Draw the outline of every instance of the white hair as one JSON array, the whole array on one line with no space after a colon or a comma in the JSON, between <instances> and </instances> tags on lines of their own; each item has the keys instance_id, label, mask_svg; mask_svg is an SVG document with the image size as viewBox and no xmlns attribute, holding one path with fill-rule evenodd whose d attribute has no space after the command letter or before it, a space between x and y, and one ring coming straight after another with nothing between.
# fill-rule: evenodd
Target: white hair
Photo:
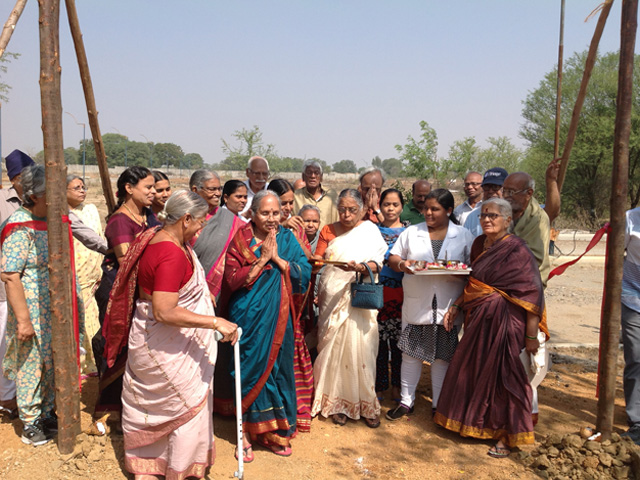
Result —
<instances>
[{"instance_id":1,"label":"white hair","mask_svg":"<svg viewBox=\"0 0 640 480\"><path fill-rule=\"evenodd\" d=\"M203 217L207 214L209 207L207 203L201 196L194 192L187 190L179 190L170 197L165 204L163 210L157 214L157 219L167 225L172 225L185 215L189 214L194 218L199 218Z\"/></svg>"},{"instance_id":2,"label":"white hair","mask_svg":"<svg viewBox=\"0 0 640 480\"><path fill-rule=\"evenodd\" d=\"M386 180L386 175L383 169L374 166L370 166L365 168L362 172L359 177L359 182L362 183L362 179L367 175L371 173L376 173L376 172L380 174L382 179L383 186Z\"/></svg>"}]
</instances>

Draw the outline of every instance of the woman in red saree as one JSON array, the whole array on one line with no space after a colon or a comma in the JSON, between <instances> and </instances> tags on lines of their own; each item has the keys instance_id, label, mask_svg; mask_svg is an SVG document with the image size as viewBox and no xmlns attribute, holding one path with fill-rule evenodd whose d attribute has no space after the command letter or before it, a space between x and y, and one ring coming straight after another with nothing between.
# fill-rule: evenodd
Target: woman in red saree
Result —
<instances>
[{"instance_id":1,"label":"woman in red saree","mask_svg":"<svg viewBox=\"0 0 640 480\"><path fill-rule=\"evenodd\" d=\"M498 458L509 456L511 447L534 443L532 408L532 389L520 356L522 349L534 354L539 346L537 335L540 330L548 336L542 283L535 258L522 239L508 233L512 217L510 204L502 199L492 199L482 204L480 223L484 232L474 242L471 253L471 276L462 296L453 303L445 316L445 327L450 329L460 308L466 313L464 334L447 372L434 420L438 424L463 436L497 440L497 444L489 450L488 455Z\"/></svg>"}]
</instances>

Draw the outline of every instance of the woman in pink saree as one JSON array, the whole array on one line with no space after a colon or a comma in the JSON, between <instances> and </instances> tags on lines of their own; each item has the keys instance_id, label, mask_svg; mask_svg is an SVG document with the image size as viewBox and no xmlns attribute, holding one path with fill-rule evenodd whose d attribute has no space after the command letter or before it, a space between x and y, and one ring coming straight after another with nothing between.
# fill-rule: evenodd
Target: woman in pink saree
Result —
<instances>
[{"instance_id":1,"label":"woman in pink saree","mask_svg":"<svg viewBox=\"0 0 640 480\"><path fill-rule=\"evenodd\" d=\"M191 477L203 478L215 457L212 414L213 410L212 387L217 350L214 334L215 329L223 334L223 341L235 342L237 337L235 325L215 315L204 272L188 242L202 227L208 208L205 201L193 192L181 191L172 196L157 217L166 224L162 229L151 229L143 233L133 244L119 271L113 288L104 326L106 340L105 355L110 365L124 348L128 347L122 394L122 423L125 447L125 468L139 480L164 476L167 480Z\"/></svg>"}]
</instances>

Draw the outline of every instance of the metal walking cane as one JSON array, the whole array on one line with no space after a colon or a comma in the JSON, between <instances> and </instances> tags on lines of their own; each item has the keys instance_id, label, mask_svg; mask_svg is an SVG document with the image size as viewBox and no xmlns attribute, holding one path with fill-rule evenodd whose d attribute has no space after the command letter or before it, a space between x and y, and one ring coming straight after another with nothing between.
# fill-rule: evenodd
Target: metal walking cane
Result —
<instances>
[{"instance_id":1,"label":"metal walking cane","mask_svg":"<svg viewBox=\"0 0 640 480\"><path fill-rule=\"evenodd\" d=\"M244 461L243 438L242 413L241 369L240 364L240 341L242 334L242 328L238 327L237 330L237 340L234 346L235 384L236 414L236 421L238 470L233 475L240 480L243 480L244 476ZM214 334L214 338L218 341L223 338L221 333L217 331Z\"/></svg>"}]
</instances>

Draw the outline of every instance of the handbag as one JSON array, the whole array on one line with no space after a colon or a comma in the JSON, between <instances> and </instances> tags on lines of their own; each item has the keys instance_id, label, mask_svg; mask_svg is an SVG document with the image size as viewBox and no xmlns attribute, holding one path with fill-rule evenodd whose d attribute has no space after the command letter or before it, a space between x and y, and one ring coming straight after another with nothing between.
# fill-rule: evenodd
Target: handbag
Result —
<instances>
[{"instance_id":1,"label":"handbag","mask_svg":"<svg viewBox=\"0 0 640 480\"><path fill-rule=\"evenodd\" d=\"M363 283L364 274L356 274L356 282L351 282L351 305L356 308L369 309L378 309L382 308L384 304L383 297L383 285L381 284L375 283L373 274L370 268L366 262L362 262L368 271L371 283ZM378 271L380 267L376 264Z\"/></svg>"}]
</instances>

